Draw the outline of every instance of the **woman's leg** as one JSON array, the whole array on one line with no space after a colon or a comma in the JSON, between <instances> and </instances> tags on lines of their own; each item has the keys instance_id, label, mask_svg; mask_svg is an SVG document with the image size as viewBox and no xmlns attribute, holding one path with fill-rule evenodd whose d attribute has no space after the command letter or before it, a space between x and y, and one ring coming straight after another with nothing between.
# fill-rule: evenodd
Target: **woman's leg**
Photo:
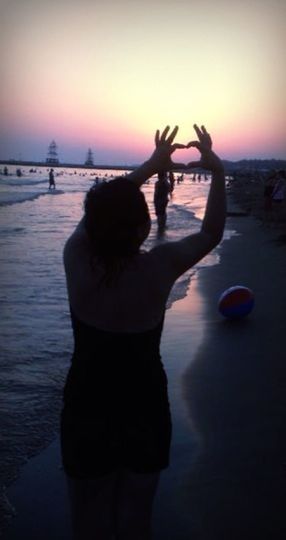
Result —
<instances>
[{"instance_id":1,"label":"woman's leg","mask_svg":"<svg viewBox=\"0 0 286 540\"><path fill-rule=\"evenodd\" d=\"M116 540L151 540L151 526L152 510L154 498L159 481L160 473L146 474L133 473L128 471L123 471L118 480L116 506Z\"/></svg>"},{"instance_id":2,"label":"woman's leg","mask_svg":"<svg viewBox=\"0 0 286 540\"><path fill-rule=\"evenodd\" d=\"M73 537L74 540L110 540L114 538L115 516L115 491L117 480L117 473L113 473L103 477L94 479L82 479L68 478L68 486L71 506Z\"/></svg>"}]
</instances>

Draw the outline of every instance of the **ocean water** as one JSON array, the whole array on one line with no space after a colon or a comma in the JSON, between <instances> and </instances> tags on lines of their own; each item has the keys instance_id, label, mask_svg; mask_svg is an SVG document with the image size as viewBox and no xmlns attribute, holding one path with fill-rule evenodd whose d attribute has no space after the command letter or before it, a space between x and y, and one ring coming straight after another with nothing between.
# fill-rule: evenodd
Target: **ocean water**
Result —
<instances>
[{"instance_id":1,"label":"ocean water","mask_svg":"<svg viewBox=\"0 0 286 540\"><path fill-rule=\"evenodd\" d=\"M17 178L16 167L9 167L9 176L0 175L0 298L1 308L0 331L0 371L1 383L0 406L0 512L4 521L12 511L5 495L5 489L17 476L22 465L50 443L58 431L63 385L70 362L73 344L62 259L62 253L65 242L81 217L84 197L97 176L108 181L115 176L124 174L124 171L109 170L55 169L56 191L48 192L48 168L40 167L33 172L27 167L22 167L22 176ZM210 182L209 177L202 176L201 182L194 181L193 174L185 174L183 182L177 183L168 207L167 229L164 237L158 238L156 221L153 207L154 177L142 187L149 205L152 221L151 231L145 247L149 248L156 243L175 239L199 230ZM168 306L186 295L193 274L200 266L217 264L219 259L218 251L214 250L193 269L181 277L172 290Z\"/></svg>"}]
</instances>

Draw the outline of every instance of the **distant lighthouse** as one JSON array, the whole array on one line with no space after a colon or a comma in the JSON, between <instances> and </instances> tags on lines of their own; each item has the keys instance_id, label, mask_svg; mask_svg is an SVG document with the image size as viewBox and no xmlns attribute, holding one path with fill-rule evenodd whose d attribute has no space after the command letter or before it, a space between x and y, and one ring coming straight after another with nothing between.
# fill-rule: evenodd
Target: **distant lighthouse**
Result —
<instances>
[{"instance_id":1,"label":"distant lighthouse","mask_svg":"<svg viewBox=\"0 0 286 540\"><path fill-rule=\"evenodd\" d=\"M48 155L46 159L46 163L52 165L54 165L59 164L58 153L56 142L53 140L50 144L48 150Z\"/></svg>"},{"instance_id":2,"label":"distant lighthouse","mask_svg":"<svg viewBox=\"0 0 286 540\"><path fill-rule=\"evenodd\" d=\"M92 150L89 147L86 158L85 163L86 166L92 166L94 165L93 156Z\"/></svg>"}]
</instances>

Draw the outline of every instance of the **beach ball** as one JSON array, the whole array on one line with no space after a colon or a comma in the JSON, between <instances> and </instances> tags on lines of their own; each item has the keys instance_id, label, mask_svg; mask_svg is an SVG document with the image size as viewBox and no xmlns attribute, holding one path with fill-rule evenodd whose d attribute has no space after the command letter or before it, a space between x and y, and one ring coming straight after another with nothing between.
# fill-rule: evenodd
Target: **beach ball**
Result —
<instances>
[{"instance_id":1,"label":"beach ball","mask_svg":"<svg viewBox=\"0 0 286 540\"><path fill-rule=\"evenodd\" d=\"M229 288L224 291L219 298L218 303L218 310L223 316L227 318L234 319L241 318L246 316L252 311L254 304L254 295L253 291L249 288L245 286L240 285L236 285Z\"/></svg>"}]
</instances>

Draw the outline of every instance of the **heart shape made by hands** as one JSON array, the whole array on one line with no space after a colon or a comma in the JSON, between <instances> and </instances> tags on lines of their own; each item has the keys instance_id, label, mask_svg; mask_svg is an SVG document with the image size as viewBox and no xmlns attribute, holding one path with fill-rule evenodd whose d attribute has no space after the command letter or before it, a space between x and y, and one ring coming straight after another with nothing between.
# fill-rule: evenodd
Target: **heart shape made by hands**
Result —
<instances>
[{"instance_id":1,"label":"heart shape made by hands","mask_svg":"<svg viewBox=\"0 0 286 540\"><path fill-rule=\"evenodd\" d=\"M179 143L175 144L176 148L174 151L172 155L172 160L175 166L179 168L185 168L183 167L191 168L200 167L201 165L201 160L195 159L197 157L197 153L198 149L191 143L189 143L186 145ZM187 154L187 158L188 160L186 164L185 161L185 156L184 157L184 162L177 162L178 156L178 152L183 150L184 154L185 154L186 150L187 150L191 151ZM196 152L192 151L196 149ZM174 156L176 156L175 158L174 160Z\"/></svg>"}]
</instances>

